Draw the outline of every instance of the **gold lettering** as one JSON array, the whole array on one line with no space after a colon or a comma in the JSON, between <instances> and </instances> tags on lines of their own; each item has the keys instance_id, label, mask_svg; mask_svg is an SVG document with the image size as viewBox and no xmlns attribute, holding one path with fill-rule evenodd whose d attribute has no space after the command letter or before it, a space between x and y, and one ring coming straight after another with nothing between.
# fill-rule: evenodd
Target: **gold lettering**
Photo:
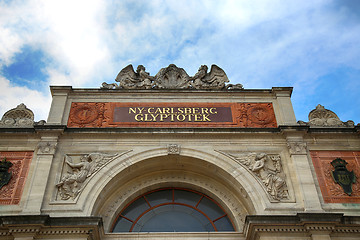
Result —
<instances>
[{"instance_id":1,"label":"gold lettering","mask_svg":"<svg viewBox=\"0 0 360 240\"><path fill-rule=\"evenodd\" d=\"M213 114L217 114L216 108L210 108L210 113Z\"/></svg>"},{"instance_id":2,"label":"gold lettering","mask_svg":"<svg viewBox=\"0 0 360 240\"><path fill-rule=\"evenodd\" d=\"M191 122L192 120L191 116L193 116L193 114L188 114L188 121Z\"/></svg>"},{"instance_id":3,"label":"gold lettering","mask_svg":"<svg viewBox=\"0 0 360 240\"><path fill-rule=\"evenodd\" d=\"M188 122L211 122L210 115L219 114L216 107L207 108L209 107L129 107L128 114L135 114L134 118L138 122L164 122L166 118L172 122L176 121L181 122L187 121Z\"/></svg>"},{"instance_id":4,"label":"gold lettering","mask_svg":"<svg viewBox=\"0 0 360 240\"><path fill-rule=\"evenodd\" d=\"M174 115L176 114L172 114L170 115L171 117L171 122L174 122Z\"/></svg>"},{"instance_id":5,"label":"gold lettering","mask_svg":"<svg viewBox=\"0 0 360 240\"><path fill-rule=\"evenodd\" d=\"M181 122L185 120L186 116L187 115L180 114L182 115L177 115L177 120Z\"/></svg>"},{"instance_id":6,"label":"gold lettering","mask_svg":"<svg viewBox=\"0 0 360 240\"><path fill-rule=\"evenodd\" d=\"M153 115L155 114L151 114L151 115L153 119L153 121L157 122L156 121L156 119L159 115L160 114Z\"/></svg>"},{"instance_id":7,"label":"gold lettering","mask_svg":"<svg viewBox=\"0 0 360 240\"><path fill-rule=\"evenodd\" d=\"M162 114L163 114L163 111L162 113L161 108L156 108L154 115L155 114L159 114L157 113Z\"/></svg>"},{"instance_id":8,"label":"gold lettering","mask_svg":"<svg viewBox=\"0 0 360 240\"><path fill-rule=\"evenodd\" d=\"M211 122L211 119L207 118L210 116L208 115L202 115L203 117L203 121L207 121Z\"/></svg>"},{"instance_id":9,"label":"gold lettering","mask_svg":"<svg viewBox=\"0 0 360 240\"><path fill-rule=\"evenodd\" d=\"M168 114L161 114L160 116L160 120L161 122L165 120L163 119L166 119L168 116Z\"/></svg>"},{"instance_id":10,"label":"gold lettering","mask_svg":"<svg viewBox=\"0 0 360 240\"><path fill-rule=\"evenodd\" d=\"M185 108L185 115L191 114L191 108Z\"/></svg>"},{"instance_id":11,"label":"gold lettering","mask_svg":"<svg viewBox=\"0 0 360 240\"><path fill-rule=\"evenodd\" d=\"M144 114L145 118L144 117L144 121L152 121L152 119L148 119L148 115L150 114Z\"/></svg>"},{"instance_id":12,"label":"gold lettering","mask_svg":"<svg viewBox=\"0 0 360 240\"><path fill-rule=\"evenodd\" d=\"M129 115L131 113L136 114L136 109L134 108L129 107Z\"/></svg>"},{"instance_id":13,"label":"gold lettering","mask_svg":"<svg viewBox=\"0 0 360 240\"><path fill-rule=\"evenodd\" d=\"M135 120L139 122L139 121L143 121L143 115L141 114L136 114L135 116Z\"/></svg>"},{"instance_id":14,"label":"gold lettering","mask_svg":"<svg viewBox=\"0 0 360 240\"><path fill-rule=\"evenodd\" d=\"M163 108L163 113L166 114L164 113L170 114L170 108Z\"/></svg>"},{"instance_id":15,"label":"gold lettering","mask_svg":"<svg viewBox=\"0 0 360 240\"><path fill-rule=\"evenodd\" d=\"M196 115L193 116L195 117L194 121L199 122L197 121L202 121L201 115L196 114Z\"/></svg>"},{"instance_id":16,"label":"gold lettering","mask_svg":"<svg viewBox=\"0 0 360 240\"><path fill-rule=\"evenodd\" d=\"M204 114L208 114L208 108L201 108L201 113Z\"/></svg>"}]
</instances>

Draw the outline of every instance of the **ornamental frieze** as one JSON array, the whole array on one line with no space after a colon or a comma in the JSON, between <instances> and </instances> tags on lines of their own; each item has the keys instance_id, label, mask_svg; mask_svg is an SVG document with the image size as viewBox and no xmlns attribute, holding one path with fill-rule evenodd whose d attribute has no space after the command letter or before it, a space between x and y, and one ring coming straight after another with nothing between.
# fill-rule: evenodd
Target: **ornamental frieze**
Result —
<instances>
[{"instance_id":1,"label":"ornamental frieze","mask_svg":"<svg viewBox=\"0 0 360 240\"><path fill-rule=\"evenodd\" d=\"M126 103L104 102L100 103L88 102L72 102L67 127L82 128L86 127L93 128L118 127L231 127L254 128L272 128L277 127L277 124L272 103L166 103L162 102L156 103L136 103L132 102Z\"/></svg>"},{"instance_id":2,"label":"ornamental frieze","mask_svg":"<svg viewBox=\"0 0 360 240\"><path fill-rule=\"evenodd\" d=\"M286 181L286 177L282 166L281 159L280 155L276 154L270 154L259 152L260 153L252 152L227 152L217 151L231 158L239 164L244 168L248 170L260 183L263 187L267 193L271 201L276 202L281 202L290 200L288 189Z\"/></svg>"}]
</instances>

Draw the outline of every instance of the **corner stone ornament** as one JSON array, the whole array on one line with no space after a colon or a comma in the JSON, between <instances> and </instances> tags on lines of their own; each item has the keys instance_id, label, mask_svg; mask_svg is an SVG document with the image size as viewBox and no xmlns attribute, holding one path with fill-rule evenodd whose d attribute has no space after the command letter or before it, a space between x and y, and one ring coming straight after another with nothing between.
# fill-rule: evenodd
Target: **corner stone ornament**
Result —
<instances>
[{"instance_id":1,"label":"corner stone ornament","mask_svg":"<svg viewBox=\"0 0 360 240\"><path fill-rule=\"evenodd\" d=\"M325 107L319 104L318 104L315 109L310 112L308 117L310 122L298 121L298 124L307 126L322 127L354 127L354 122L350 120L346 122L342 122L337 115L333 112L329 110L324 108Z\"/></svg>"},{"instance_id":2,"label":"corner stone ornament","mask_svg":"<svg viewBox=\"0 0 360 240\"><path fill-rule=\"evenodd\" d=\"M289 198L288 188L285 180L286 178L281 163L281 157L277 154L272 154L248 152L242 153L227 153L219 151L221 153L232 158L241 165L250 171L262 184L266 191L270 196L272 200L281 201L288 200Z\"/></svg>"},{"instance_id":3,"label":"corner stone ornament","mask_svg":"<svg viewBox=\"0 0 360 240\"><path fill-rule=\"evenodd\" d=\"M4 186L8 184L11 178L12 174L11 172L8 172L9 168L13 165L11 162L6 160L6 158L5 158L1 161L0 162L0 189Z\"/></svg>"},{"instance_id":4,"label":"corner stone ornament","mask_svg":"<svg viewBox=\"0 0 360 240\"><path fill-rule=\"evenodd\" d=\"M337 158L331 162L331 164L335 169L335 170L331 172L331 174L335 182L337 183L343 188L344 192L350 196L352 192L352 184L356 182L356 177L353 171L350 172L346 167L348 163L344 160L340 158Z\"/></svg>"},{"instance_id":5,"label":"corner stone ornament","mask_svg":"<svg viewBox=\"0 0 360 240\"><path fill-rule=\"evenodd\" d=\"M34 113L29 109L24 105L26 104L21 103L15 108L11 109L5 113L0 121L0 128L31 128L35 126L33 125L43 125L45 124L45 120L41 120L38 122L34 122Z\"/></svg>"},{"instance_id":6,"label":"corner stone ornament","mask_svg":"<svg viewBox=\"0 0 360 240\"><path fill-rule=\"evenodd\" d=\"M189 76L184 69L180 68L173 64L171 64L167 67L162 69L154 76L150 76L143 65L138 65L136 72L134 70L132 65L130 64L119 72L115 80L120 84L113 83L109 84L105 82L102 85L101 89L204 89L221 90L225 89L238 90L244 89L242 84L225 84L229 82L229 80L226 74L221 68L216 65L212 65L209 73L206 65L201 65L198 71L193 77Z\"/></svg>"},{"instance_id":7,"label":"corner stone ornament","mask_svg":"<svg viewBox=\"0 0 360 240\"><path fill-rule=\"evenodd\" d=\"M80 162L74 164L72 157L65 155L65 163L70 167L70 171L63 175L60 181L56 186L58 188L60 197L62 200L75 199L85 186L85 181L97 172L104 166L109 162L123 155L119 153L113 155L100 153L91 153L80 156Z\"/></svg>"}]
</instances>

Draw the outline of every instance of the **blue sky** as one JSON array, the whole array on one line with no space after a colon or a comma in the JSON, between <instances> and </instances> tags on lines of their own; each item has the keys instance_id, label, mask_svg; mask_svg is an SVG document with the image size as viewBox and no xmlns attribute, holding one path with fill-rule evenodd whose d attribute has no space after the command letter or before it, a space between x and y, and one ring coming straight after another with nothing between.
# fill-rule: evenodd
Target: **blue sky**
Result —
<instances>
[{"instance_id":1,"label":"blue sky","mask_svg":"<svg viewBox=\"0 0 360 240\"><path fill-rule=\"evenodd\" d=\"M307 121L309 112L319 104L336 113L342 121L352 120L357 124L360 120L360 0L316 0L310 1L294 0L182 1L100 1L95 0L59 1L36 0L0 1L0 84L2 91L0 98L0 115L23 102L34 111L36 120L46 119L51 103L49 85L67 85L84 88L99 88L104 81L112 83L118 72L130 63L136 66L142 64L151 75L155 75L160 69L172 63L186 70L189 75L194 75L201 64L215 64L224 69L232 83L242 83L245 89L268 89L272 87L294 87L292 100L297 120Z\"/></svg>"}]
</instances>

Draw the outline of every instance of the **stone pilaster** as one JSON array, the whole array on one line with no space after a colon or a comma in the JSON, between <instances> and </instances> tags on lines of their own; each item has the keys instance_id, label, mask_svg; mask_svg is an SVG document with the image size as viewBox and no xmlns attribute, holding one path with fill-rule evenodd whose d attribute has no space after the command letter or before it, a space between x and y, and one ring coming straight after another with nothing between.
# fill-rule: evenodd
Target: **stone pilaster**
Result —
<instances>
[{"instance_id":1,"label":"stone pilaster","mask_svg":"<svg viewBox=\"0 0 360 240\"><path fill-rule=\"evenodd\" d=\"M291 159L294 164L295 171L297 178L298 185L300 189L303 202L304 211L322 211L321 205L315 185L314 179L312 174L310 165L307 153L307 146L303 139L301 133L294 132L290 131L285 131L286 133L287 146L288 146Z\"/></svg>"},{"instance_id":2,"label":"stone pilaster","mask_svg":"<svg viewBox=\"0 0 360 240\"><path fill-rule=\"evenodd\" d=\"M57 135L53 136L43 136L38 144L34 170L32 177L28 196L26 202L24 206L23 213L30 214L41 214L41 208L44 196L49 174L56 148L58 137Z\"/></svg>"}]
</instances>

